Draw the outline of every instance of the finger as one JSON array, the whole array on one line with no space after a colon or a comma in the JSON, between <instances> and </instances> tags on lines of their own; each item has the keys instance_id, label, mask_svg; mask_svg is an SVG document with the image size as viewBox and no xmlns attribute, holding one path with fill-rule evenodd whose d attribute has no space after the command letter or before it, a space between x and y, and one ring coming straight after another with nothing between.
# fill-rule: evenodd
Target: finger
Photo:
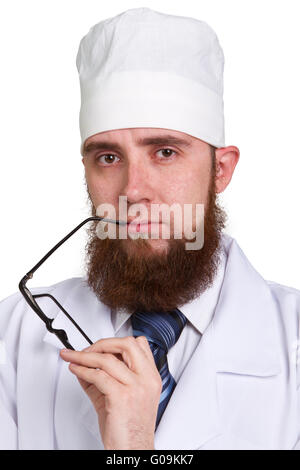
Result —
<instances>
[{"instance_id":1,"label":"finger","mask_svg":"<svg viewBox=\"0 0 300 470\"><path fill-rule=\"evenodd\" d=\"M94 386L88 382L87 382L84 380L77 377L78 380L80 384L85 391L87 391L88 388Z\"/></svg>"},{"instance_id":2,"label":"finger","mask_svg":"<svg viewBox=\"0 0 300 470\"><path fill-rule=\"evenodd\" d=\"M153 354L148 341L146 337L144 336L140 336L136 338L136 340L143 351L147 356L148 360L152 363L152 366L153 376L161 388L162 384L162 380L159 372L157 368Z\"/></svg>"},{"instance_id":3,"label":"finger","mask_svg":"<svg viewBox=\"0 0 300 470\"><path fill-rule=\"evenodd\" d=\"M136 342L137 340L138 344L143 350L147 356L149 360L155 363L153 354L151 349L147 338L145 337L147 336L140 336L136 337Z\"/></svg>"},{"instance_id":4,"label":"finger","mask_svg":"<svg viewBox=\"0 0 300 470\"><path fill-rule=\"evenodd\" d=\"M83 389L88 395L91 399L91 392L92 390L94 395L96 393L99 394L99 393L103 396L104 396L95 386L95 385L88 382L84 380L77 377L77 379ZM69 365L69 370L71 370L70 367ZM74 375L76 374L73 371Z\"/></svg>"},{"instance_id":5,"label":"finger","mask_svg":"<svg viewBox=\"0 0 300 470\"><path fill-rule=\"evenodd\" d=\"M80 379L90 384L95 385L98 390L105 395L108 395L114 393L120 393L120 388L121 384L113 378L109 376L106 372L102 370L92 369L86 367L71 363L69 366L70 371L76 375L78 379ZM87 388L85 383L84 387L85 386Z\"/></svg>"},{"instance_id":6,"label":"finger","mask_svg":"<svg viewBox=\"0 0 300 470\"><path fill-rule=\"evenodd\" d=\"M81 350L84 352L89 352L92 345L91 345L87 347ZM115 357L116 357L121 360L122 360L122 355L119 353L115 353Z\"/></svg>"},{"instance_id":7,"label":"finger","mask_svg":"<svg viewBox=\"0 0 300 470\"><path fill-rule=\"evenodd\" d=\"M105 395L101 392L98 389L95 385L85 381L86 380L80 379L78 376L77 379L83 389L92 402L96 405L98 403L99 405L99 400L104 399Z\"/></svg>"},{"instance_id":8,"label":"finger","mask_svg":"<svg viewBox=\"0 0 300 470\"><path fill-rule=\"evenodd\" d=\"M133 384L135 375L126 365L122 360L117 359L114 355L109 353L89 352L66 350L61 350L61 356L64 360L81 365L86 367L95 368L99 368L104 371L108 374L113 377L121 383L126 384Z\"/></svg>"},{"instance_id":9,"label":"finger","mask_svg":"<svg viewBox=\"0 0 300 470\"><path fill-rule=\"evenodd\" d=\"M150 362L148 357L144 354L135 338L132 336L128 336L120 338L105 338L98 341L85 350L89 352L99 352L120 353L125 363L129 368L131 370L139 374L149 370L149 367L152 367L152 363Z\"/></svg>"}]
</instances>

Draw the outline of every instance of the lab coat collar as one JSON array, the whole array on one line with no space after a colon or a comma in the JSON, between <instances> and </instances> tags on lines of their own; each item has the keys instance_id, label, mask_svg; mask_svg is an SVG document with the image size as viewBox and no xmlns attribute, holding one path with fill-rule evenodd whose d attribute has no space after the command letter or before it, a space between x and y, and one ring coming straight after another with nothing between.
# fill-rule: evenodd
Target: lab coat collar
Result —
<instances>
[{"instance_id":1,"label":"lab coat collar","mask_svg":"<svg viewBox=\"0 0 300 470\"><path fill-rule=\"evenodd\" d=\"M227 259L224 278L214 316L204 333L193 355L182 374L155 433L155 449L197 449L214 437L223 433L219 407L219 392L217 377L219 373L228 373L229 378L247 375L261 378L278 374L281 370L279 358L280 330L276 305L267 283L252 266L235 240L226 234L224 238L227 252ZM90 337L94 341L104 337L114 337L114 331L109 310L99 302L87 287L84 280L79 279L66 297L63 305ZM53 323L66 328L73 346L80 349L86 347L85 340L73 329L66 326L70 324L60 311ZM93 422L92 405L85 402L82 412L83 425L88 426L87 417ZM62 347L53 335L46 333L44 340L60 348ZM239 406L239 397L237 393L235 407ZM95 423L91 423L90 429L95 428ZM260 382L254 382L258 388Z\"/></svg>"}]
</instances>

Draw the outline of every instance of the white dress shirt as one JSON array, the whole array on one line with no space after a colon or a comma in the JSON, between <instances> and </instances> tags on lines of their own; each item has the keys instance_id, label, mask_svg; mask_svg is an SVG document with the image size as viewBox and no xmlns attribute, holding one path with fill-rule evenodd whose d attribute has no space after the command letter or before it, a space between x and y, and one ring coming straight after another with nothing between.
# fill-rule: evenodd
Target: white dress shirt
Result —
<instances>
[{"instance_id":1,"label":"white dress shirt","mask_svg":"<svg viewBox=\"0 0 300 470\"><path fill-rule=\"evenodd\" d=\"M220 261L217 272L212 286L205 290L200 296L189 303L187 303L180 307L180 311L186 316L187 322L177 342L168 352L167 357L170 372L177 383L181 375L198 344L202 335L209 324L214 314L223 280L227 258L222 239L220 254ZM130 318L131 314L123 309L115 310L111 309L111 319L115 332L115 337L122 337L133 335Z\"/></svg>"}]
</instances>

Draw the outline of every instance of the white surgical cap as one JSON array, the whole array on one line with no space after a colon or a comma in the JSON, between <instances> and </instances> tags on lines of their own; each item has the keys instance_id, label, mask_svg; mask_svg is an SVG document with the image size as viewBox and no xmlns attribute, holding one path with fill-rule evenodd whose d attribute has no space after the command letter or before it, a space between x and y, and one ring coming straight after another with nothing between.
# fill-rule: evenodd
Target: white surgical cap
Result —
<instances>
[{"instance_id":1,"label":"white surgical cap","mask_svg":"<svg viewBox=\"0 0 300 470\"><path fill-rule=\"evenodd\" d=\"M176 130L198 138L216 147L224 147L223 75L224 63L224 55L215 32L207 23L193 18L170 15L158 12L148 8L134 8L94 25L82 39L79 46L76 62L80 80L81 96L80 123L81 141L81 155L83 151L83 144L87 138L101 132L117 129L146 127Z\"/></svg>"}]
</instances>

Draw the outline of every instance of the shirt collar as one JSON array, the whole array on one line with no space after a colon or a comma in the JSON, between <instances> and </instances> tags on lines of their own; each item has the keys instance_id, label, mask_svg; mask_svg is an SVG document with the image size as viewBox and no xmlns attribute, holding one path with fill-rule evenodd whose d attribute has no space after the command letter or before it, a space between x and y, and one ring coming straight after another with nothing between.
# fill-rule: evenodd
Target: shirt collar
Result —
<instances>
[{"instance_id":1,"label":"shirt collar","mask_svg":"<svg viewBox=\"0 0 300 470\"><path fill-rule=\"evenodd\" d=\"M224 276L227 258L226 251L224 245L226 242L228 236L223 233L221 238L220 251L220 260L216 274L212 285L208 288L195 299L192 301L181 306L180 310L186 317L191 324L197 329L200 334L203 334L212 319L218 300ZM127 320L130 318L131 314L124 309L111 309L111 321L116 334Z\"/></svg>"}]
</instances>

